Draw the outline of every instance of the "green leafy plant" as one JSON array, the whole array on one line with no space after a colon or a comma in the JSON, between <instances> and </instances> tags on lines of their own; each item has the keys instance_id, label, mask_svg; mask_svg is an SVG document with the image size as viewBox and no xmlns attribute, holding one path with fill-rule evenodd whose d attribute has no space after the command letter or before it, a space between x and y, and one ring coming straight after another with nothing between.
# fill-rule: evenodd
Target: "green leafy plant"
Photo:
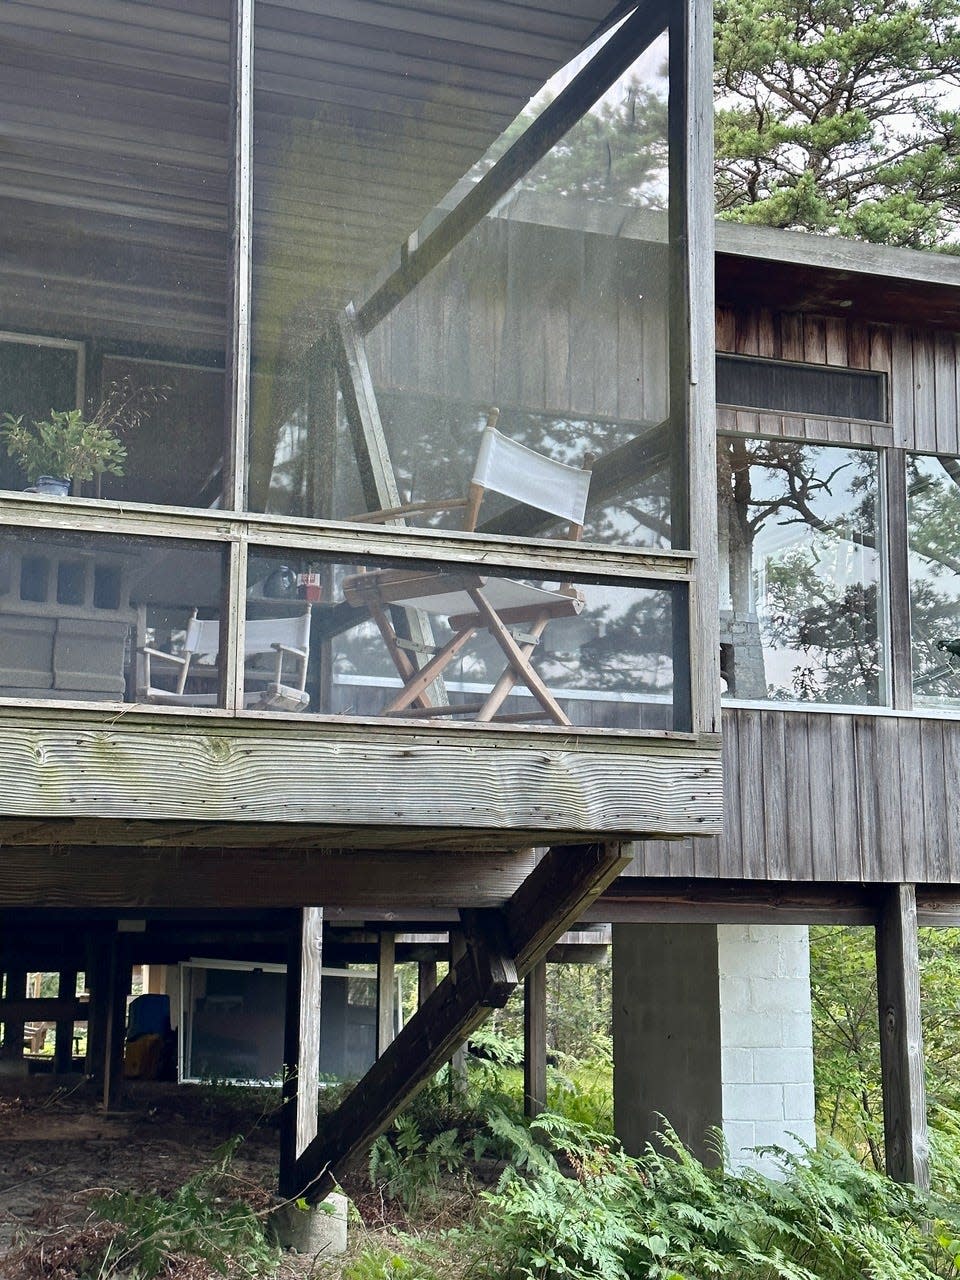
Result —
<instances>
[{"instance_id":1,"label":"green leafy plant","mask_svg":"<svg viewBox=\"0 0 960 1280\"><path fill-rule=\"evenodd\" d=\"M255 1277L272 1274L280 1263L280 1250L268 1239L261 1215L248 1204L228 1193L228 1168L240 1139L234 1139L219 1151L214 1165L183 1184L168 1197L131 1192L115 1193L96 1204L101 1216L119 1227L96 1274L102 1279L122 1276L131 1280L148 1280L169 1274L172 1259L202 1259L216 1274Z\"/></svg>"},{"instance_id":2,"label":"green leafy plant","mask_svg":"<svg viewBox=\"0 0 960 1280\"><path fill-rule=\"evenodd\" d=\"M52 410L48 419L26 423L22 415L14 417L8 413L0 424L0 434L6 444L8 455L16 460L32 484L42 476L61 477L73 481L74 485L104 473L122 475L127 450L114 432L95 419L87 420L80 409L62 411Z\"/></svg>"},{"instance_id":3,"label":"green leafy plant","mask_svg":"<svg viewBox=\"0 0 960 1280\"><path fill-rule=\"evenodd\" d=\"M439 1280L439 1273L415 1256L407 1256L393 1249L375 1245L364 1249L353 1259L344 1266L341 1273L342 1280Z\"/></svg>"},{"instance_id":4,"label":"green leafy plant","mask_svg":"<svg viewBox=\"0 0 960 1280\"><path fill-rule=\"evenodd\" d=\"M0 422L0 437L6 445L8 455L16 460L31 484L43 476L69 479L75 486L106 474L123 476L127 453L121 437L124 432L138 429L149 414L150 409L165 398L167 388L139 384L127 377L107 385L99 405L89 419L81 409L51 410L47 419L26 421L24 415L5 414Z\"/></svg>"},{"instance_id":5,"label":"green leafy plant","mask_svg":"<svg viewBox=\"0 0 960 1280\"><path fill-rule=\"evenodd\" d=\"M424 1204L435 1202L438 1197L441 1177L444 1172L455 1174L463 1168L464 1157L457 1129L447 1129L426 1142L414 1117L402 1114L394 1124L392 1140L385 1135L377 1139L370 1152L368 1170L371 1186L382 1188L387 1198L398 1200L410 1214L415 1215Z\"/></svg>"},{"instance_id":6,"label":"green leafy plant","mask_svg":"<svg viewBox=\"0 0 960 1280\"><path fill-rule=\"evenodd\" d=\"M483 1212L473 1239L473 1274L486 1280L702 1280L924 1280L955 1275L960 1254L960 1223L955 1202L926 1196L863 1167L836 1143L818 1151L774 1152L782 1170L782 1181L748 1170L738 1174L704 1166L688 1152L666 1123L659 1144L633 1159L612 1138L553 1115L541 1115L527 1130L502 1115L490 1117L501 1141L511 1146L515 1156L494 1191L482 1193Z\"/></svg>"}]
</instances>

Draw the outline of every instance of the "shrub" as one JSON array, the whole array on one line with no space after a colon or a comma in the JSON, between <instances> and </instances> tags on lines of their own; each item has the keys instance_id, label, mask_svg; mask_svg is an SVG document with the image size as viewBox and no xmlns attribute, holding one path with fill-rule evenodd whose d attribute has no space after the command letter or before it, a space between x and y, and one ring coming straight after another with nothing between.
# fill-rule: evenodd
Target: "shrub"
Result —
<instances>
[{"instance_id":1,"label":"shrub","mask_svg":"<svg viewBox=\"0 0 960 1280\"><path fill-rule=\"evenodd\" d=\"M779 1182L750 1171L737 1175L704 1166L687 1151L667 1125L658 1148L649 1147L639 1159L628 1157L614 1139L555 1116L543 1115L526 1130L502 1116L491 1118L502 1139L511 1141L517 1157L494 1191L483 1194L484 1209L475 1240L475 1275L488 1280L704 1280L926 1280L956 1274L960 1245L960 1223L957 1208L864 1168L837 1144L796 1154L776 1151L784 1176Z\"/></svg>"},{"instance_id":2,"label":"shrub","mask_svg":"<svg viewBox=\"0 0 960 1280\"><path fill-rule=\"evenodd\" d=\"M377 1139L370 1152L368 1170L371 1185L382 1189L387 1198L398 1200L409 1214L416 1215L425 1204L433 1204L438 1199L441 1175L444 1171L453 1174L462 1169L464 1158L456 1129L447 1129L426 1141L414 1117L406 1114L399 1117L393 1127L392 1141L385 1134Z\"/></svg>"}]
</instances>

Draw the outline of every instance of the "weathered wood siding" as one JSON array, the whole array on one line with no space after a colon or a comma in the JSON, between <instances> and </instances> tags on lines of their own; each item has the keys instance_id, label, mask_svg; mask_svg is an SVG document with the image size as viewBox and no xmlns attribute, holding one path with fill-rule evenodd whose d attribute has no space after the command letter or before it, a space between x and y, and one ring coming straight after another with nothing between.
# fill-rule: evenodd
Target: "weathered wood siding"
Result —
<instances>
[{"instance_id":1,"label":"weathered wood siding","mask_svg":"<svg viewBox=\"0 0 960 1280\"><path fill-rule=\"evenodd\" d=\"M658 421L665 417L668 334L664 245L490 217L466 247L456 252L367 338L372 372L379 386L465 402L641 421ZM760 308L717 309L717 352L882 372L888 376L888 422L844 420L720 408L717 429L822 442L960 454L960 334Z\"/></svg>"},{"instance_id":2,"label":"weathered wood siding","mask_svg":"<svg viewBox=\"0 0 960 1280\"><path fill-rule=\"evenodd\" d=\"M379 386L464 402L640 421L662 421L667 411L666 246L490 217L467 243L431 274L366 340L372 375Z\"/></svg>"},{"instance_id":3,"label":"weathered wood siding","mask_svg":"<svg viewBox=\"0 0 960 1280\"><path fill-rule=\"evenodd\" d=\"M960 722L908 716L724 708L723 717L724 831L718 839L640 842L629 874L785 880L960 882Z\"/></svg>"},{"instance_id":4,"label":"weathered wood siding","mask_svg":"<svg viewBox=\"0 0 960 1280\"><path fill-rule=\"evenodd\" d=\"M884 372L888 375L888 424L769 413L752 413L722 407L718 412L718 430L826 442L960 454L960 334L913 329L905 325L867 324L852 317L848 320L757 309L738 310L719 308L717 314L717 352L746 355Z\"/></svg>"},{"instance_id":5,"label":"weathered wood siding","mask_svg":"<svg viewBox=\"0 0 960 1280\"><path fill-rule=\"evenodd\" d=\"M475 848L475 836L487 831L508 848L547 839L719 830L720 819L719 753L715 742L653 737L645 741L515 734L447 726L408 732L399 727L341 723L286 723L279 731L266 721L248 724L114 718L110 721L55 711L20 721L16 707L0 713L5 752L0 777L0 843L30 843L31 822L76 824L88 818L101 828L98 843L129 843L130 821L201 823L212 844L224 843L215 829L221 822L257 831L262 843L279 837L288 824L315 824L313 846L354 847L383 832L445 830L463 850ZM43 842L64 842L45 832Z\"/></svg>"}]
</instances>

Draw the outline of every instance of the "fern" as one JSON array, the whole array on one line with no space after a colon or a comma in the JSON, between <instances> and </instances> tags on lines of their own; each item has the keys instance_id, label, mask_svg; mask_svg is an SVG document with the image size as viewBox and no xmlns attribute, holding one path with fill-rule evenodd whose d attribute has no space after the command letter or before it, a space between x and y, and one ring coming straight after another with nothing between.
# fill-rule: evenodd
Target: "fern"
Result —
<instances>
[{"instance_id":1,"label":"fern","mask_svg":"<svg viewBox=\"0 0 960 1280\"><path fill-rule=\"evenodd\" d=\"M371 1150L368 1162L368 1176L372 1186L381 1188L388 1199L399 1201L409 1215L416 1215L425 1204L437 1202L442 1173L455 1174L463 1168L464 1156L457 1129L448 1129L425 1141L416 1120L407 1113L395 1120L392 1143L386 1134L377 1139Z\"/></svg>"}]
</instances>

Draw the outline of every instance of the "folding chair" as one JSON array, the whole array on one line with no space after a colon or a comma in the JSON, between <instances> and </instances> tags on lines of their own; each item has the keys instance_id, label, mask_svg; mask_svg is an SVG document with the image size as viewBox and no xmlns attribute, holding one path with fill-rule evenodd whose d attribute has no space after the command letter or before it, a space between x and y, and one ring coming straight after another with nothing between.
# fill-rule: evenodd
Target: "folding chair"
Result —
<instances>
[{"instance_id":1,"label":"folding chair","mask_svg":"<svg viewBox=\"0 0 960 1280\"><path fill-rule=\"evenodd\" d=\"M304 710L310 701L305 690L311 616L307 607L302 613L291 617L272 617L245 621L245 683L244 706L248 708L280 710ZM220 629L218 621L198 618L195 609L189 621L182 650L175 653L144 645L137 650L142 659L142 682L138 691L138 700L162 705L213 706L218 703ZM153 684L154 664L158 664L171 680L173 688Z\"/></svg>"},{"instance_id":2,"label":"folding chair","mask_svg":"<svg viewBox=\"0 0 960 1280\"><path fill-rule=\"evenodd\" d=\"M563 726L571 723L530 661L533 653L551 619L579 615L585 602L581 592L569 584L550 589L466 570L389 569L355 574L343 581L343 595L349 604L365 608L378 628L404 685L383 709L382 715L468 715L482 722L492 721L515 686L525 686L541 710L500 717L509 720L547 718ZM495 427L497 410L490 413L466 498L412 503L355 517L364 521L401 519L408 514L463 507L465 532L474 532L485 493L490 490L568 521L570 540L581 539L591 472L560 463L503 436ZM488 632L507 661L489 693L478 702L455 705L432 704L428 689L479 631ZM395 607L446 617L453 636L419 668L410 657L410 644L399 636L389 613Z\"/></svg>"}]
</instances>

